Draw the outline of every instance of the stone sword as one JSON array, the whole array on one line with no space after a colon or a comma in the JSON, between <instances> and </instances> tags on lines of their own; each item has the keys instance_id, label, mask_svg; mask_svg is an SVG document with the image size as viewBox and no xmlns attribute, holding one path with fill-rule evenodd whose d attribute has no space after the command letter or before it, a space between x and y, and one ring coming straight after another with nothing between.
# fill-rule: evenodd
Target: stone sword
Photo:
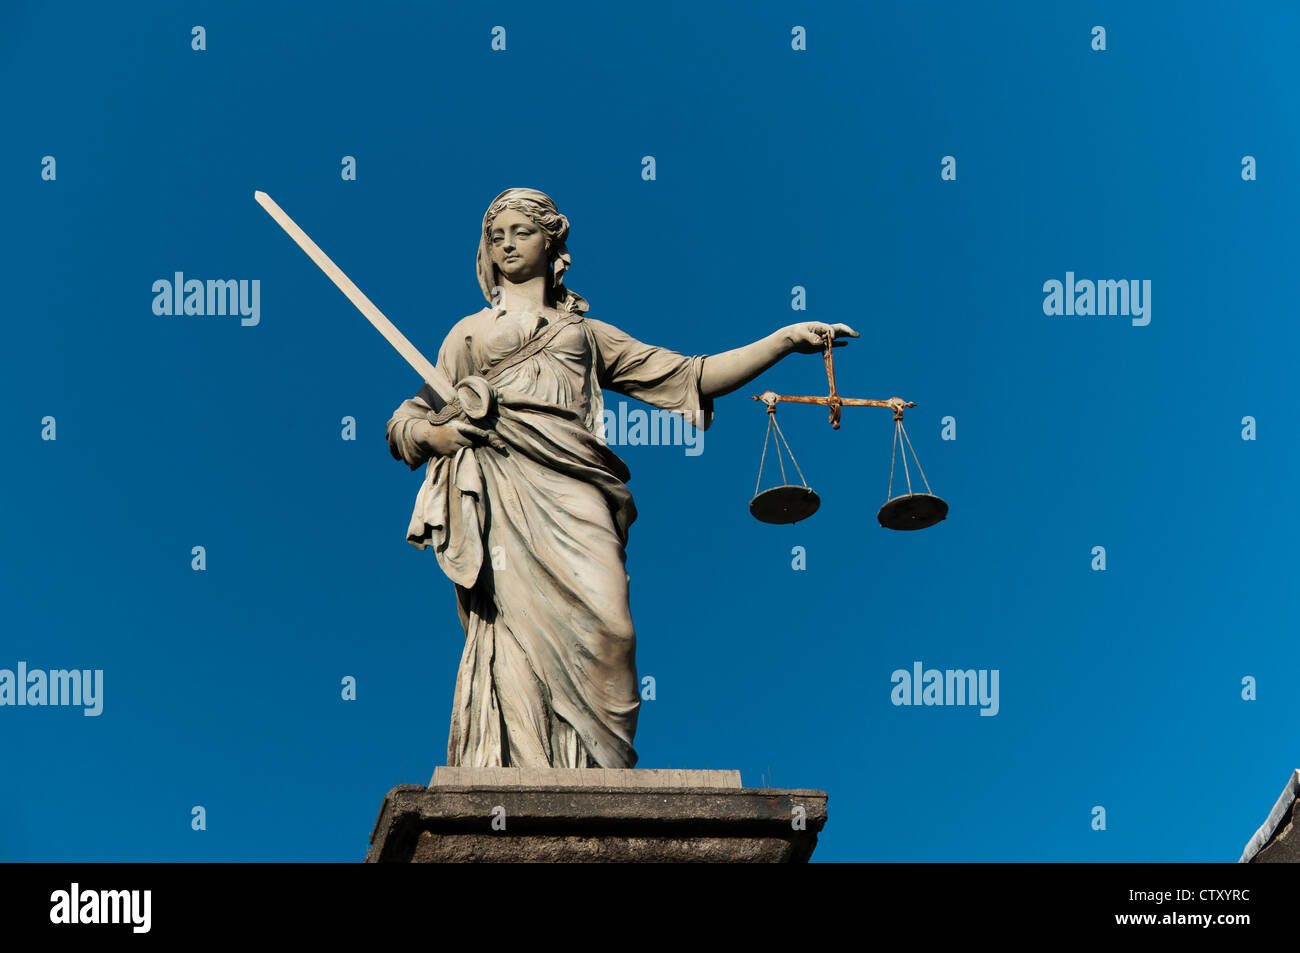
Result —
<instances>
[{"instance_id":1,"label":"stone sword","mask_svg":"<svg viewBox=\"0 0 1300 953\"><path fill-rule=\"evenodd\" d=\"M445 405L459 405L455 388L446 375L427 359L301 228L283 210L266 192L255 191L254 198L345 295L362 314L421 377ZM500 438L491 432L488 442L501 450Z\"/></svg>"}]
</instances>

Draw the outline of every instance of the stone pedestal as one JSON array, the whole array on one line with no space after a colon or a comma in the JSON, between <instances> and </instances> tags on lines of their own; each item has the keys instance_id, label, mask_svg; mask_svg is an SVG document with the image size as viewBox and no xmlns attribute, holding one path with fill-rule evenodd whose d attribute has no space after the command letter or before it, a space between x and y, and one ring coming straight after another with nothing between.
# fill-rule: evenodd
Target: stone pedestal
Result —
<instances>
[{"instance_id":1,"label":"stone pedestal","mask_svg":"<svg viewBox=\"0 0 1300 953\"><path fill-rule=\"evenodd\" d=\"M750 789L742 787L739 772L705 770L458 768L438 767L429 786L399 785L386 795L372 834L366 862L807 862L827 819L827 793L813 790Z\"/></svg>"}]
</instances>

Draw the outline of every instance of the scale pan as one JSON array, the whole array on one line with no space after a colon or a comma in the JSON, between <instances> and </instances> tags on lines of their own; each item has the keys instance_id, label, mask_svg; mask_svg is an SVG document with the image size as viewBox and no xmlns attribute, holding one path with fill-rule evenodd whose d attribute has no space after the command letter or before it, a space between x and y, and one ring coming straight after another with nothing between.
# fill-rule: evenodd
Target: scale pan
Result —
<instances>
[{"instance_id":1,"label":"scale pan","mask_svg":"<svg viewBox=\"0 0 1300 953\"><path fill-rule=\"evenodd\" d=\"M760 493L750 501L749 506L752 515L759 520L771 524L791 524L807 518L816 512L820 504L819 496L811 489L805 486L782 485L770 488Z\"/></svg>"},{"instance_id":2,"label":"scale pan","mask_svg":"<svg viewBox=\"0 0 1300 953\"><path fill-rule=\"evenodd\" d=\"M897 530L917 530L929 527L945 519L948 512L948 505L940 498L927 494L907 494L891 499L878 510L878 521L882 527Z\"/></svg>"}]
</instances>

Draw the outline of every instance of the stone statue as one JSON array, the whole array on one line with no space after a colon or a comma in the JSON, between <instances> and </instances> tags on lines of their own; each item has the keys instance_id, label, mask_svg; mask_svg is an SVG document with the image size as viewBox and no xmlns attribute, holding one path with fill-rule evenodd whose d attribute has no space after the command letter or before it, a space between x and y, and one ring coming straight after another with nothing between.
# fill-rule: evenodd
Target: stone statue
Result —
<instances>
[{"instance_id":1,"label":"stone statue","mask_svg":"<svg viewBox=\"0 0 1300 953\"><path fill-rule=\"evenodd\" d=\"M640 702L624 545L637 512L628 488L629 468L604 442L603 392L614 391L676 413L705 430L713 420L713 399L738 389L791 352L822 353L825 338L858 337L848 325L807 322L787 326L754 343L721 354L690 356L642 343L610 324L587 317L588 302L564 285L570 224L547 194L517 187L498 194L484 215L477 259L478 281L489 306L456 322L438 352L437 367L456 386L460 406L447 407L428 386L398 408L386 427L391 453L412 468L427 464L406 538L419 549L432 548L441 569L454 583L466 641L456 682L447 757L448 766L592 767L631 768L638 760L633 744Z\"/></svg>"}]
</instances>

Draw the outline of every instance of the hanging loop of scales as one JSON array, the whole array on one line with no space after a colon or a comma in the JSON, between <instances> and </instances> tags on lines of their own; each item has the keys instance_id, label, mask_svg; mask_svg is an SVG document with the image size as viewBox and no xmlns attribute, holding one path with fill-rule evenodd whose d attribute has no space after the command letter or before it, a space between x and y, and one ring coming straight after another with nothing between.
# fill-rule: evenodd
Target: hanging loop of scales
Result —
<instances>
[{"instance_id":1,"label":"hanging loop of scales","mask_svg":"<svg viewBox=\"0 0 1300 953\"><path fill-rule=\"evenodd\" d=\"M820 506L820 498L807 484L776 419L776 406L779 401L829 406L829 421L834 429L839 430L842 407L848 406L892 408L895 429L887 500L877 513L881 527L899 530L924 529L946 518L948 507L944 501L933 494L903 425L903 410L917 405L897 397L886 400L844 398L838 394L834 375L832 337L824 333L824 357L830 392L826 397L779 395L770 390L751 398L766 404L768 421L754 497L749 504L752 516L764 522L778 524L794 523L813 515ZM926 494L912 491L905 450L902 455L908 493L892 497L894 466L901 437L912 454L926 488ZM774 430L777 435L776 453L783 484L760 491L768 443ZM800 479L801 485L788 484L780 449L783 444Z\"/></svg>"}]
</instances>

